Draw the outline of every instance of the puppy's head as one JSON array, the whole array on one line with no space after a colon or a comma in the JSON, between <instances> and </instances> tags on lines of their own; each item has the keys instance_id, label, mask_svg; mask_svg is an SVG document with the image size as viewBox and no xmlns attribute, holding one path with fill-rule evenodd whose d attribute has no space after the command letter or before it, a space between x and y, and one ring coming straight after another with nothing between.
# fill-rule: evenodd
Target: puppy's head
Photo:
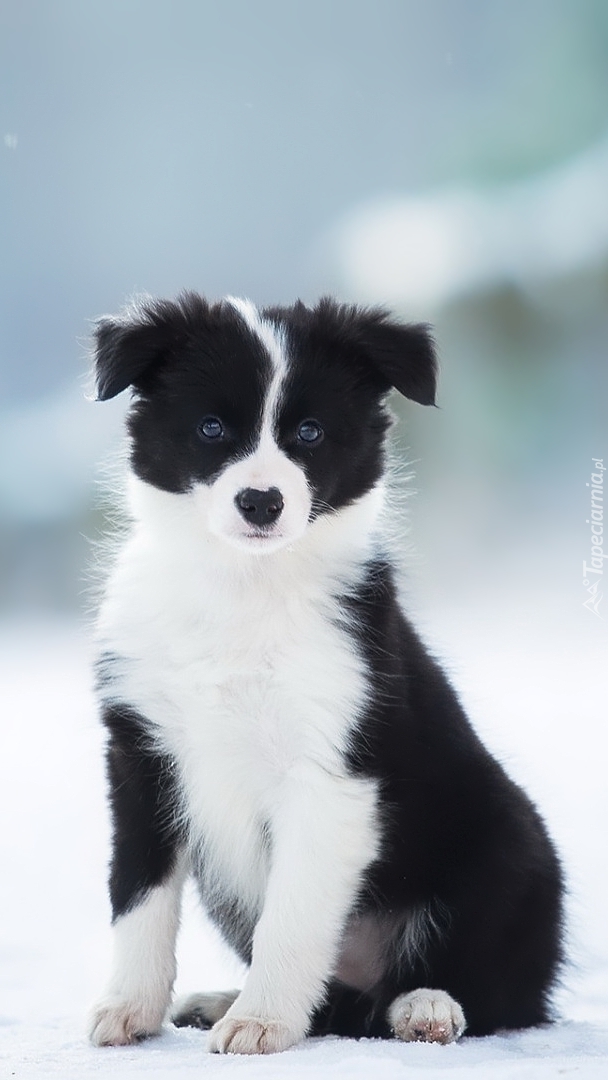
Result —
<instances>
[{"instance_id":1,"label":"puppy's head","mask_svg":"<svg viewBox=\"0 0 608 1080\"><path fill-rule=\"evenodd\" d=\"M131 386L134 397L128 418L132 467L138 478L164 491L195 500L202 527L228 543L253 552L269 552L296 541L317 516L334 513L360 499L376 485L383 472L385 435L390 422L385 402L391 387L421 404L435 403L435 356L427 327L395 323L382 311L339 305L325 298L313 309L298 303L292 307L258 310L248 301L229 299L211 306L197 294L187 293L174 302L143 299L122 316L100 318L95 330L95 358L98 398L105 401Z\"/></svg>"}]
</instances>

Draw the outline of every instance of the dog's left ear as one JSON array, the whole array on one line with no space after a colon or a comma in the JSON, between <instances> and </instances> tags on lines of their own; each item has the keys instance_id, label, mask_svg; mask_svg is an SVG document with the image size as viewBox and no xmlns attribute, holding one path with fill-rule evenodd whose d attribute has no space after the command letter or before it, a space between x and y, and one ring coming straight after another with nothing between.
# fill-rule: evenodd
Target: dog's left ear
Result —
<instances>
[{"instance_id":1,"label":"dog's left ear","mask_svg":"<svg viewBox=\"0 0 608 1080\"><path fill-rule=\"evenodd\" d=\"M435 347L429 327L424 324L402 324L382 308L368 308L338 303L329 296L321 299L312 313L302 305L296 305L295 314L298 318L312 316L316 334L334 343L342 350L356 355L359 362L382 390L387 391L393 387L406 397L423 405L435 405L437 370Z\"/></svg>"},{"instance_id":2,"label":"dog's left ear","mask_svg":"<svg viewBox=\"0 0 608 1080\"><path fill-rule=\"evenodd\" d=\"M429 327L425 324L403 324L394 320L383 310L373 310L360 313L357 319L357 333L361 351L380 377L386 381L387 389L392 386L407 398L424 405L434 405L437 381L437 362L434 342Z\"/></svg>"}]
</instances>

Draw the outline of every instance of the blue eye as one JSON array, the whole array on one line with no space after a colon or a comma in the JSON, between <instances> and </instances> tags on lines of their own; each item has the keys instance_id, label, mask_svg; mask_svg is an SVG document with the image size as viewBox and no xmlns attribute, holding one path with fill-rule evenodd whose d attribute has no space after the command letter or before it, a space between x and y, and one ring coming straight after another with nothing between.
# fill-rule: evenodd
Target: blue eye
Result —
<instances>
[{"instance_id":1,"label":"blue eye","mask_svg":"<svg viewBox=\"0 0 608 1080\"><path fill-rule=\"evenodd\" d=\"M323 438L324 433L323 430L317 422L313 420L306 420L299 425L297 435L300 440L306 443L311 444L320 442Z\"/></svg>"},{"instance_id":2,"label":"blue eye","mask_svg":"<svg viewBox=\"0 0 608 1080\"><path fill-rule=\"evenodd\" d=\"M212 416L207 416L199 424L197 430L200 437L204 440L216 440L221 438L224 433L224 429L220 420L216 417Z\"/></svg>"}]
</instances>

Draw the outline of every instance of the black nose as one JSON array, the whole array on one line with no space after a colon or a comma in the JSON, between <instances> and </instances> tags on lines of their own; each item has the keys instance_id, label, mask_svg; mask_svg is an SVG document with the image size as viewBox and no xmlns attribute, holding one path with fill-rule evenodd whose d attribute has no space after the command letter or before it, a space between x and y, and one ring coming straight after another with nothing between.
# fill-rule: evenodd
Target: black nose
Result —
<instances>
[{"instance_id":1,"label":"black nose","mask_svg":"<svg viewBox=\"0 0 608 1080\"><path fill-rule=\"evenodd\" d=\"M240 512L247 522L256 526L269 526L275 523L282 511L284 504L281 493L278 488L273 487L265 491L249 488L242 490L235 498L235 502Z\"/></svg>"}]
</instances>

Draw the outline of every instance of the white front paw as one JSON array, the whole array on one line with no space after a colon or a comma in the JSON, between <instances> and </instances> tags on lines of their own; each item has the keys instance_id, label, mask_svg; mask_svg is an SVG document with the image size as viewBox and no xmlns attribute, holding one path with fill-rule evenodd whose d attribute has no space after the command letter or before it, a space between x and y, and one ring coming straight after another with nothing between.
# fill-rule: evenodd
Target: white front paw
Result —
<instances>
[{"instance_id":1,"label":"white front paw","mask_svg":"<svg viewBox=\"0 0 608 1080\"><path fill-rule=\"evenodd\" d=\"M285 1050L299 1041L303 1033L293 1031L285 1022L258 1017L245 1017L241 1018L226 1016L214 1025L209 1036L208 1048L211 1052L235 1054L266 1054L275 1053Z\"/></svg>"},{"instance_id":2,"label":"white front paw","mask_svg":"<svg viewBox=\"0 0 608 1080\"><path fill-rule=\"evenodd\" d=\"M404 1041L436 1042L446 1044L457 1040L462 1034L466 1025L464 1014L460 1005L445 991L430 989L420 989L401 995L393 1001L388 1011L388 1021L396 1037Z\"/></svg>"},{"instance_id":3,"label":"white front paw","mask_svg":"<svg viewBox=\"0 0 608 1080\"><path fill-rule=\"evenodd\" d=\"M95 1007L90 1017L89 1036L92 1043L96 1046L122 1046L134 1044L145 1038L159 1033L164 1016L164 1011L138 1003L119 1001L105 1001Z\"/></svg>"}]
</instances>

